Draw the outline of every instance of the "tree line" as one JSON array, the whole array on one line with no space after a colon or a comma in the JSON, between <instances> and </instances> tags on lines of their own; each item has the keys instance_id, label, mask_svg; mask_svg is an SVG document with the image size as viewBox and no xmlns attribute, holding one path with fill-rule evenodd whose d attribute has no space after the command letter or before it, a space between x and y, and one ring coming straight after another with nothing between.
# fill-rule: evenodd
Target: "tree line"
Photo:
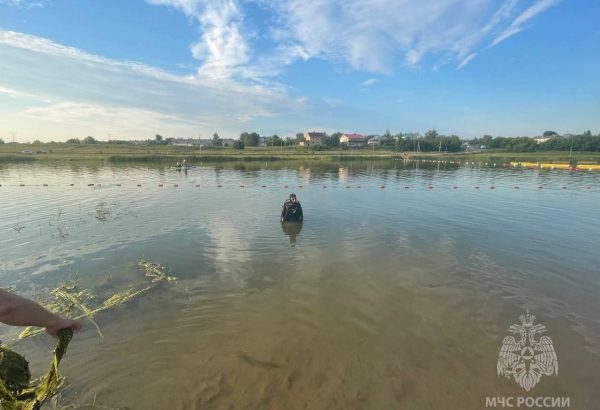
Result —
<instances>
[{"instance_id":1,"label":"tree line","mask_svg":"<svg viewBox=\"0 0 600 410\"><path fill-rule=\"evenodd\" d=\"M489 135L473 139L469 143L482 146L488 149L502 149L509 152L524 152L547 151L577 151L600 152L600 134L596 135L592 135L591 131L588 130L581 134L573 135L570 134L562 136L553 131L546 131L542 136L550 139L546 141L538 143L536 140L528 137L493 137Z\"/></svg>"},{"instance_id":2,"label":"tree line","mask_svg":"<svg viewBox=\"0 0 600 410\"><path fill-rule=\"evenodd\" d=\"M546 131L542 135L547 141L539 142L529 137L506 137L486 135L468 140L463 140L457 135L447 135L439 134L435 129L427 131L424 135L416 133L403 133L391 134L388 129L383 135L365 135L362 147L370 149L391 150L402 152L459 152L465 150L465 146L478 147L485 149L496 149L512 152L560 151L577 151L600 152L600 134L594 135L588 130L581 134L572 134L560 135L553 131ZM289 137L283 138L275 134L264 138L264 145L271 147L280 147L296 145L305 140L304 133L297 133L295 138ZM319 144L311 146L312 150L349 149L346 145L340 143L341 131L330 134L325 134ZM243 132L233 144L233 148L241 149L260 146L261 138L260 134L256 132ZM131 144L131 141L117 140L111 140L107 142L99 141L90 135L82 139L76 138L67 139L66 143L73 144L99 144L103 143L118 144ZM146 141L149 145L168 145L174 142L174 138L164 138L157 133L154 138ZM223 140L216 131L212 137L212 147L223 147ZM4 140L0 137L0 144L5 144ZM42 144L37 139L33 144ZM376 141L371 147L369 142Z\"/></svg>"}]
</instances>

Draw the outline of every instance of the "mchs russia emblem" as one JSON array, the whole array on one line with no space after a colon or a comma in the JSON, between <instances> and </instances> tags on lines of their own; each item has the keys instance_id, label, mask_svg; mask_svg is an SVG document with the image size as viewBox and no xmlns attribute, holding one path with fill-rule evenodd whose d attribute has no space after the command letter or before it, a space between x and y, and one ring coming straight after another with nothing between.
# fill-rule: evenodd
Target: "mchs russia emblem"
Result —
<instances>
[{"instance_id":1,"label":"mchs russia emblem","mask_svg":"<svg viewBox=\"0 0 600 410\"><path fill-rule=\"evenodd\" d=\"M504 338L499 354L497 365L498 374L513 379L527 391L531 390L540 380L543 375L550 376L558 373L558 365L557 356L550 337L542 334L548 330L543 324L534 324L536 317L528 312L520 317L521 325L514 324L509 327L509 331L513 333L513 336L508 336Z\"/></svg>"}]
</instances>

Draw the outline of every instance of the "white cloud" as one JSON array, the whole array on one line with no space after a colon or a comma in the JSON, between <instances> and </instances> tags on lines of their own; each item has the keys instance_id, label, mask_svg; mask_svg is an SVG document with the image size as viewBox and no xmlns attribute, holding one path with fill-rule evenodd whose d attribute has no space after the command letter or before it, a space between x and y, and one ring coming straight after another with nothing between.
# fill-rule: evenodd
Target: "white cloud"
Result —
<instances>
[{"instance_id":1,"label":"white cloud","mask_svg":"<svg viewBox=\"0 0 600 410\"><path fill-rule=\"evenodd\" d=\"M323 102L329 107L332 108L336 108L342 105L344 101L338 98L326 97L322 97Z\"/></svg>"},{"instance_id":2,"label":"white cloud","mask_svg":"<svg viewBox=\"0 0 600 410\"><path fill-rule=\"evenodd\" d=\"M27 93L7 87L0 85L0 94L4 94L9 96L11 98L28 98L36 100L41 102L50 103L53 101L46 97L34 94Z\"/></svg>"},{"instance_id":3,"label":"white cloud","mask_svg":"<svg viewBox=\"0 0 600 410\"><path fill-rule=\"evenodd\" d=\"M305 98L289 98L287 87L274 81L285 67L296 62L317 59L330 62L338 70L351 69L368 72L390 74L404 66L412 69L424 66L436 69L448 65L461 68L473 61L481 52L524 30L534 18L561 0L312 0L145 0L150 4L175 8L190 18L199 28L198 39L189 45L191 55L198 61L196 69L188 75L177 75L148 64L111 59L28 34L0 30L0 93L4 98L36 100L39 105L22 112L20 118L35 113L49 123L55 118L78 125L81 117L99 107L98 118L111 118L119 124L125 124L124 118L149 118L158 118L161 123L186 122L189 130L202 129L209 134L216 130L236 132L251 126L258 118L293 112L308 104ZM26 0L0 0L0 4L22 7L29 7L39 2ZM373 78L363 81L362 86L372 86L377 81ZM101 129L102 124L92 116L86 117ZM107 107L121 107L119 113L107 111ZM247 7L259 8L250 15L246 15ZM256 22L247 21L251 17L259 16Z\"/></svg>"},{"instance_id":4,"label":"white cloud","mask_svg":"<svg viewBox=\"0 0 600 410\"><path fill-rule=\"evenodd\" d=\"M48 0L0 0L0 5L6 5L15 7L28 8L33 8L37 7L42 8L46 4Z\"/></svg>"},{"instance_id":5,"label":"white cloud","mask_svg":"<svg viewBox=\"0 0 600 410\"><path fill-rule=\"evenodd\" d=\"M102 123L108 124L112 127L121 128L127 127L133 130L144 128L153 127L158 124L177 123L185 124L185 121L175 116L152 111L126 107L111 106L74 102L63 102L46 106L28 108L20 113L20 115L30 120L56 122L54 123L77 125L88 124L95 121Z\"/></svg>"},{"instance_id":6,"label":"white cloud","mask_svg":"<svg viewBox=\"0 0 600 410\"><path fill-rule=\"evenodd\" d=\"M366 86L370 86L375 85L378 81L378 79L372 78L370 78L361 83L361 85Z\"/></svg>"},{"instance_id":7,"label":"white cloud","mask_svg":"<svg viewBox=\"0 0 600 410\"><path fill-rule=\"evenodd\" d=\"M502 31L491 43L490 48L525 29L525 23L544 11L560 2L562 0L540 0L526 9L511 23L509 27Z\"/></svg>"},{"instance_id":8,"label":"white cloud","mask_svg":"<svg viewBox=\"0 0 600 410\"><path fill-rule=\"evenodd\" d=\"M60 58L65 58L76 61L97 64L115 69L123 69L128 70L159 79L182 82L192 82L192 77L181 77L170 74L162 70L146 65L128 61L119 61L91 54L76 48L63 45L44 38L17 32L0 30L0 45L4 45L33 52Z\"/></svg>"},{"instance_id":9,"label":"white cloud","mask_svg":"<svg viewBox=\"0 0 600 410\"><path fill-rule=\"evenodd\" d=\"M235 0L204 1L200 0L147 0L149 4L170 6L180 10L199 23L202 33L200 39L191 46L192 55L202 63L198 71L200 77L215 81L229 78L241 74L240 67L247 64L250 58L250 50L246 39L242 34L242 27L243 13Z\"/></svg>"},{"instance_id":10,"label":"white cloud","mask_svg":"<svg viewBox=\"0 0 600 410\"><path fill-rule=\"evenodd\" d=\"M527 8L516 20L512 20L528 0L450 0L446 1L432 0L379 0L367 2L363 0L315 0L308 2L304 0L257 0L263 7L271 9L277 14L280 27L270 30L278 35L273 38L289 47L304 50L303 58L316 58L348 64L353 69L381 73L392 73L401 62L410 67L418 67L429 57L463 66L473 59L486 44L493 40L497 42L523 29L523 23L545 10L560 0L542 0Z\"/></svg>"},{"instance_id":11,"label":"white cloud","mask_svg":"<svg viewBox=\"0 0 600 410\"><path fill-rule=\"evenodd\" d=\"M147 0L150 4L170 6L180 10L199 23L202 35L191 47L193 55L201 62L198 72L201 77L209 79L221 79L234 77L261 82L280 73L283 67L298 60L319 59L345 64L353 69L379 73L392 73L401 64L411 67L418 67L428 58L435 58L434 68L451 62L460 68L472 61L487 44L493 46L524 29L524 23L561 0L376 0L368 2L360 0L247 0ZM253 45L253 40L256 35L245 23L244 5L255 4L273 15L260 37L269 36L273 44L269 47Z\"/></svg>"},{"instance_id":12,"label":"white cloud","mask_svg":"<svg viewBox=\"0 0 600 410\"><path fill-rule=\"evenodd\" d=\"M476 57L478 53L474 52L469 55L461 61L457 68L459 69L465 66Z\"/></svg>"},{"instance_id":13,"label":"white cloud","mask_svg":"<svg viewBox=\"0 0 600 410\"><path fill-rule=\"evenodd\" d=\"M38 100L33 104L28 100L29 111L3 118L3 126L16 129L27 128L29 133L41 138L59 138L65 134L55 135L58 125L56 118L62 119L62 129L76 130L81 124L80 118L85 114L89 120L87 134L98 130L97 135L101 135L110 116L121 119L130 118L134 124L137 113L142 118L160 118L160 124L171 124L174 132L184 132L188 135L211 134L216 130L228 136L236 136L259 117L270 117L280 112L293 110L297 105L295 100L289 97L285 88L278 84L261 84L241 82L231 78L216 82L199 75L179 76L151 66L134 62L115 60L95 55L39 37L8 31L0 31L0 66L2 73L0 88L8 98L24 98ZM138 132L132 134L133 129L125 126L130 120L118 120L112 128L114 134L120 129L127 137L144 136L148 126L140 128ZM21 120L25 117L32 118L32 113L36 114L40 120L36 129ZM90 107L104 107L97 116L86 114L94 112ZM117 116L106 107L122 107ZM138 125L156 124L152 121L144 121ZM49 126L45 128L41 120L48 122ZM161 131L168 135L173 135L166 131ZM47 105L49 101L53 102L52 106Z\"/></svg>"}]
</instances>

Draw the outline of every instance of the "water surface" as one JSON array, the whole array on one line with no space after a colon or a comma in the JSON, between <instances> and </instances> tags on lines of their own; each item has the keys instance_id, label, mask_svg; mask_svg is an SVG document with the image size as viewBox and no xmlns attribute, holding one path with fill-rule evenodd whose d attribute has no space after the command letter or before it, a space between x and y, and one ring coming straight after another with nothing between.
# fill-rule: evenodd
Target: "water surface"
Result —
<instances>
[{"instance_id":1,"label":"water surface","mask_svg":"<svg viewBox=\"0 0 600 410\"><path fill-rule=\"evenodd\" d=\"M175 286L162 285L138 300L96 317L105 337L101 341L90 322L72 343L62 369L70 382L62 394L64 401L80 407L150 409L230 408L243 409L358 408L457 409L484 408L486 396L569 396L572 408L593 408L600 399L597 387L600 383L600 259L598 252L600 173L508 169L475 165L381 161L377 162L243 163L197 165L186 173L159 166L115 166L75 164L36 164L0 165L0 284L28 297L39 297L68 279L103 296L145 281L136 261L146 259L163 265L179 280ZM545 377L528 394L513 381L497 376L496 363L503 337L527 308L549 329L559 360L559 374ZM37 375L46 369L52 342L46 335L10 344L27 355ZM283 225L277 220L282 201L294 191L303 205L306 220L301 227ZM18 331L3 325L0 329L2 340L13 340Z\"/></svg>"}]
</instances>

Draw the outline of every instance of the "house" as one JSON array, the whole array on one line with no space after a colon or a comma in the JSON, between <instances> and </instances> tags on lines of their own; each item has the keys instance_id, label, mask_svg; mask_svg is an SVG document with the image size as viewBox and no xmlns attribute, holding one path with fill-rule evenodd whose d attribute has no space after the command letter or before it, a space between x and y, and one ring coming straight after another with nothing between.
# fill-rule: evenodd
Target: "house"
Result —
<instances>
[{"instance_id":1,"label":"house","mask_svg":"<svg viewBox=\"0 0 600 410\"><path fill-rule=\"evenodd\" d=\"M368 139L367 143L374 146L380 144L382 137L383 136L376 135L375 136L367 137Z\"/></svg>"},{"instance_id":2,"label":"house","mask_svg":"<svg viewBox=\"0 0 600 410\"><path fill-rule=\"evenodd\" d=\"M171 143L172 145L181 146L193 146L192 141L195 141L191 138L184 138L178 137L180 138L174 138Z\"/></svg>"},{"instance_id":3,"label":"house","mask_svg":"<svg viewBox=\"0 0 600 410\"><path fill-rule=\"evenodd\" d=\"M319 132L313 131L311 132L307 132L305 135L305 142L302 146L320 145L325 137L326 137L326 133L324 132Z\"/></svg>"},{"instance_id":4,"label":"house","mask_svg":"<svg viewBox=\"0 0 600 410\"><path fill-rule=\"evenodd\" d=\"M466 152L479 152L487 148L486 147L485 145L474 144L470 142L463 142L465 143L461 144L462 149Z\"/></svg>"},{"instance_id":5,"label":"house","mask_svg":"<svg viewBox=\"0 0 600 410\"><path fill-rule=\"evenodd\" d=\"M183 138L176 138L172 140L172 145L179 146L196 146L194 147L204 146L202 147L212 146L212 139L205 139Z\"/></svg>"},{"instance_id":6,"label":"house","mask_svg":"<svg viewBox=\"0 0 600 410\"><path fill-rule=\"evenodd\" d=\"M225 147L233 147L233 145L236 140L231 138L223 138L222 141L222 146Z\"/></svg>"},{"instance_id":7,"label":"house","mask_svg":"<svg viewBox=\"0 0 600 410\"><path fill-rule=\"evenodd\" d=\"M365 137L363 135L354 133L350 134L351 133L344 133L340 138L340 143L343 144L347 145L349 147L358 147L363 146L365 141Z\"/></svg>"},{"instance_id":8,"label":"house","mask_svg":"<svg viewBox=\"0 0 600 410\"><path fill-rule=\"evenodd\" d=\"M538 136L533 138L536 143L539 144L543 143L552 139L552 137Z\"/></svg>"}]
</instances>

